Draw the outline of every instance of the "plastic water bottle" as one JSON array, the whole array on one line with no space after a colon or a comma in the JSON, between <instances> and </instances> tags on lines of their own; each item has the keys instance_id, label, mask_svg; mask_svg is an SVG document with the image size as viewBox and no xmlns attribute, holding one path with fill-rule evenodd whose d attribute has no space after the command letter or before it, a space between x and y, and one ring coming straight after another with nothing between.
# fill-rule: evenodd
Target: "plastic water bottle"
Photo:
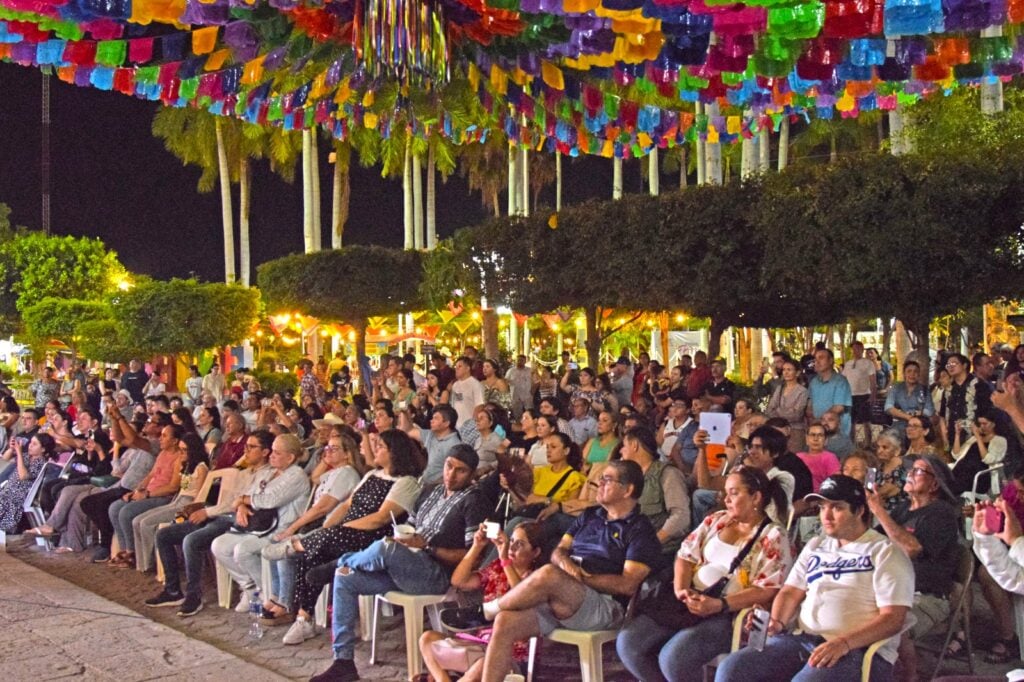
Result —
<instances>
[{"instance_id":1,"label":"plastic water bottle","mask_svg":"<svg viewBox=\"0 0 1024 682\"><path fill-rule=\"evenodd\" d=\"M256 641L261 640L264 634L263 628L260 622L262 603L260 591L256 590L250 597L249 610L251 618L251 622L248 634L249 638Z\"/></svg>"}]
</instances>

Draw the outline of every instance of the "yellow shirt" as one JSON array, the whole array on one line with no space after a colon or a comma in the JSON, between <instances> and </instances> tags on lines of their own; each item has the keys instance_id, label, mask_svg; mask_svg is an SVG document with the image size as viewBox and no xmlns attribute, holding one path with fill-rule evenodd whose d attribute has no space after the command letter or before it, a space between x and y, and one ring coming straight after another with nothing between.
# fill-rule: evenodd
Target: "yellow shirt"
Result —
<instances>
[{"instance_id":1,"label":"yellow shirt","mask_svg":"<svg viewBox=\"0 0 1024 682\"><path fill-rule=\"evenodd\" d=\"M541 496L548 496L550 491L566 473L566 469L554 473L549 465L533 468L534 481L533 486L533 494ZM579 472L569 469L570 473L568 477L552 497L552 502L559 502L569 499L575 499L578 495L580 490L586 483L586 477Z\"/></svg>"}]
</instances>

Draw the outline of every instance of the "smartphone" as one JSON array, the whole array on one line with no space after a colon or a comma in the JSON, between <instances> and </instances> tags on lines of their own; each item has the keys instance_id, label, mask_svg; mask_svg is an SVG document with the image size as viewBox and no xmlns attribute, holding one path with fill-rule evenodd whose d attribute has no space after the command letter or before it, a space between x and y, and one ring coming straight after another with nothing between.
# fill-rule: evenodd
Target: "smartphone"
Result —
<instances>
[{"instance_id":1,"label":"smartphone","mask_svg":"<svg viewBox=\"0 0 1024 682\"><path fill-rule=\"evenodd\" d=\"M501 530L501 525L496 522L491 522L489 521L484 523L485 529L485 534L488 539L495 539L498 537Z\"/></svg>"},{"instance_id":2,"label":"smartphone","mask_svg":"<svg viewBox=\"0 0 1024 682\"><path fill-rule=\"evenodd\" d=\"M748 646L754 650L759 652L764 650L767 638L767 633L770 620L770 613L759 607L753 608L752 625L748 638Z\"/></svg>"},{"instance_id":3,"label":"smartphone","mask_svg":"<svg viewBox=\"0 0 1024 682\"><path fill-rule=\"evenodd\" d=\"M998 533L1003 531L1005 522L1004 514L995 507L989 506L984 509L984 520L987 530L991 533Z\"/></svg>"},{"instance_id":4,"label":"smartphone","mask_svg":"<svg viewBox=\"0 0 1024 682\"><path fill-rule=\"evenodd\" d=\"M873 491L876 489L876 485L878 474L877 468L873 467L869 467L866 474L865 481L865 489Z\"/></svg>"}]
</instances>

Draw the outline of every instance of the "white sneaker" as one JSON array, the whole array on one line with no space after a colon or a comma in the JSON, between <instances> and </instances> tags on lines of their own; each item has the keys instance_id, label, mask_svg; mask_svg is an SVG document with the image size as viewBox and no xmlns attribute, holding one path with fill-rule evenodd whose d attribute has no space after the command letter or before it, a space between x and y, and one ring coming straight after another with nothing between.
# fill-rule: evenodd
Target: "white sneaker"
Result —
<instances>
[{"instance_id":1,"label":"white sneaker","mask_svg":"<svg viewBox=\"0 0 1024 682\"><path fill-rule=\"evenodd\" d=\"M295 621L284 636L282 642L287 645L298 645L311 638L316 635L314 624L302 617L297 617Z\"/></svg>"},{"instance_id":2,"label":"white sneaker","mask_svg":"<svg viewBox=\"0 0 1024 682\"><path fill-rule=\"evenodd\" d=\"M249 592L243 590L237 604L234 609L235 613L248 613L250 608L250 597Z\"/></svg>"}]
</instances>

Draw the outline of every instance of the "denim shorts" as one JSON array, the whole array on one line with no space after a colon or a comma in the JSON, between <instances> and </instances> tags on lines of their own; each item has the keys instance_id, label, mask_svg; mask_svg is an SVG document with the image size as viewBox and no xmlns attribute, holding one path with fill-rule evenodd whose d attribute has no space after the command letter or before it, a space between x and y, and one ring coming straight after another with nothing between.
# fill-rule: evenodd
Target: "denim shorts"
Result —
<instances>
[{"instance_id":1,"label":"denim shorts","mask_svg":"<svg viewBox=\"0 0 1024 682\"><path fill-rule=\"evenodd\" d=\"M562 628L577 631L587 631L616 629L621 626L625 614L622 605L609 595L598 592L590 587L586 587L584 600L579 609L571 616L564 620L558 620L546 603L536 608L536 613L542 636L546 636L555 629Z\"/></svg>"}]
</instances>

